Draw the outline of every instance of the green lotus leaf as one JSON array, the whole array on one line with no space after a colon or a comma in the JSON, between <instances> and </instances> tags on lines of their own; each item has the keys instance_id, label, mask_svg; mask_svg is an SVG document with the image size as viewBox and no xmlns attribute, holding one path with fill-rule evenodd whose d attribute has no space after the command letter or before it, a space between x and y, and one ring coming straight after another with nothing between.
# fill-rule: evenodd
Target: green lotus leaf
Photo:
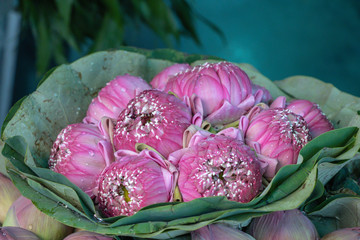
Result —
<instances>
[{"instance_id":1,"label":"green lotus leaf","mask_svg":"<svg viewBox=\"0 0 360 240\"><path fill-rule=\"evenodd\" d=\"M360 161L360 132L358 132L355 139L353 143L348 146L345 147L349 148L342 154L338 156L334 159L333 158L327 159L322 160L319 164L319 179L324 185L333 177L344 167L348 165L356 164L359 165Z\"/></svg>"},{"instance_id":2,"label":"green lotus leaf","mask_svg":"<svg viewBox=\"0 0 360 240\"><path fill-rule=\"evenodd\" d=\"M322 236L339 229L346 228L355 227L360 226L360 196L337 196L337 197L330 199L321 206L317 210L312 212L308 214L308 216L314 224L317 229L320 236Z\"/></svg>"},{"instance_id":3,"label":"green lotus leaf","mask_svg":"<svg viewBox=\"0 0 360 240\"><path fill-rule=\"evenodd\" d=\"M347 144L341 147L334 148L330 151L334 153L329 155L329 154L318 161L318 178L317 183L315 189L312 194L306 202L302 204L302 208L307 212L310 212L317 208L319 203L326 199L325 192L325 185L341 170L346 166L351 165L356 163L358 164L360 163L359 144L359 132L357 132L356 138L351 140ZM356 193L360 190L358 185L354 183L353 179L350 178L345 180L345 183L341 183ZM330 152L328 149L324 149L329 153Z\"/></svg>"},{"instance_id":4,"label":"green lotus leaf","mask_svg":"<svg viewBox=\"0 0 360 240\"><path fill-rule=\"evenodd\" d=\"M250 65L246 64L239 64L255 83L266 87L274 97L283 96L308 99L319 103L337 127L344 127L326 133L314 139L301 150L297 164L283 167L261 193L249 203L243 204L227 200L225 197L212 197L196 199L190 202L180 203L163 203L147 206L131 217L120 216L111 218L101 218L89 196L60 174L50 171L47 164L52 144L60 130L69 124L82 121L91 100L104 85L118 75L126 73L143 77L146 81L150 81L156 74L166 67L178 62L196 65L205 62L219 62L220 58L197 55L190 55L167 49L154 50L154 51L125 47L121 50L98 52L80 59L69 65L62 65L51 70L39 84L37 90L14 105L5 120L1 134L1 165L7 164L7 170L14 183L23 195L32 200L40 210L67 225L103 234L163 239L174 238L214 222L236 222L241 225L246 226L251 218L260 216L269 212L296 208L305 202L309 204L321 197L324 183L329 180L322 176L333 176L337 172L332 170L334 166L341 168L349 161L354 161L358 158L359 144L358 128L349 126L357 126L357 107L360 99L344 93L318 80L304 77L306 84L299 82L304 80L298 77L286 79L275 84ZM330 93L320 92L323 88L329 89ZM307 83L312 89L302 90ZM307 92L302 95L298 92ZM344 113L344 119L340 116Z\"/></svg>"},{"instance_id":5,"label":"green lotus leaf","mask_svg":"<svg viewBox=\"0 0 360 240\"><path fill-rule=\"evenodd\" d=\"M71 226L75 226L75 225L79 228L91 228L95 229L98 227L96 222L91 221L87 218L75 211L58 201L57 201L50 196L50 197L44 195L40 192L31 187L28 182L24 179L22 175L10 169L9 174L14 183L20 191L22 195L32 200L32 201L37 207L40 210L46 214L53 217L59 221L63 223Z\"/></svg>"},{"instance_id":6,"label":"green lotus leaf","mask_svg":"<svg viewBox=\"0 0 360 240\"><path fill-rule=\"evenodd\" d=\"M6 171L6 162L8 161L1 153L4 147L4 143L0 138L0 173L6 175L4 176L8 176L8 175Z\"/></svg>"},{"instance_id":7,"label":"green lotus leaf","mask_svg":"<svg viewBox=\"0 0 360 240\"><path fill-rule=\"evenodd\" d=\"M318 201L323 197L325 193L325 189L323 184L322 184L320 180L317 180L313 191L310 196L299 208L306 212L310 212L310 211L318 206Z\"/></svg>"}]
</instances>

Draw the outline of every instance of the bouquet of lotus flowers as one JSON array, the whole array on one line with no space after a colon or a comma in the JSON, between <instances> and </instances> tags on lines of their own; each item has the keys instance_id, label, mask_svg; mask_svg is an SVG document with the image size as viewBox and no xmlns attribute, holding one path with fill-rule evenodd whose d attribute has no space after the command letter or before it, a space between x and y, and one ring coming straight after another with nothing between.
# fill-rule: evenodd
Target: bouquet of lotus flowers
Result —
<instances>
[{"instance_id":1,"label":"bouquet of lotus flowers","mask_svg":"<svg viewBox=\"0 0 360 240\"><path fill-rule=\"evenodd\" d=\"M163 239L221 239L289 239L289 232L295 234L293 239L315 239L335 230L360 226L360 200L358 183L349 181L346 193L328 187L344 183L342 177L348 170L352 174L359 170L360 128L360 99L339 91L331 85L310 77L298 76L272 82L250 65L232 63L213 57L183 54L172 50L159 50L151 51L129 48L125 50L95 53L68 65L62 65L50 71L39 84L37 90L14 105L6 118L1 132L2 146L2 162L6 164L7 174L23 196L29 199L43 213L69 227L87 230L77 235L122 239L129 237Z\"/></svg>"}]
</instances>

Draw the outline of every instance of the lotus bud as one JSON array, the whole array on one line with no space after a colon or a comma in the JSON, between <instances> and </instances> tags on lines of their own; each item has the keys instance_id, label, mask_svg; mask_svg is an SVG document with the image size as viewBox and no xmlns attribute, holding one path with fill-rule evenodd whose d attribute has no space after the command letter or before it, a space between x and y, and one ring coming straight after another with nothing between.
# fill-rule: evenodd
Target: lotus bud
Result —
<instances>
[{"instance_id":1,"label":"lotus bud","mask_svg":"<svg viewBox=\"0 0 360 240\"><path fill-rule=\"evenodd\" d=\"M96 233L87 231L78 231L80 232L73 233L67 236L64 240L111 240L114 238L107 236Z\"/></svg>"},{"instance_id":2,"label":"lotus bud","mask_svg":"<svg viewBox=\"0 0 360 240\"><path fill-rule=\"evenodd\" d=\"M189 64L175 64L166 68L159 73L154 77L150 83L153 88L160 90L164 90L165 87L170 78L174 76L180 72L184 71L191 68Z\"/></svg>"},{"instance_id":3,"label":"lotus bud","mask_svg":"<svg viewBox=\"0 0 360 240\"><path fill-rule=\"evenodd\" d=\"M318 105L310 101L306 100L293 100L286 108L290 110L294 113L303 117L307 123L308 126L310 131L310 135L314 138L320 135L321 134L334 129L332 124L327 118L325 114L323 113Z\"/></svg>"},{"instance_id":4,"label":"lotus bud","mask_svg":"<svg viewBox=\"0 0 360 240\"><path fill-rule=\"evenodd\" d=\"M17 198L21 196L20 192L18 190L9 178L8 178L4 175L0 173L0 219L0 223L4 222L5 217L8 210L12 204Z\"/></svg>"},{"instance_id":5,"label":"lotus bud","mask_svg":"<svg viewBox=\"0 0 360 240\"><path fill-rule=\"evenodd\" d=\"M145 90L132 100L131 100L126 109L122 111L117 120L114 136L115 150L124 149L135 151L135 143L143 143L152 147L165 157L166 157L172 152L181 148L182 148L183 136L184 131L190 126L192 117L190 109L180 100L174 96L157 90Z\"/></svg>"},{"instance_id":6,"label":"lotus bud","mask_svg":"<svg viewBox=\"0 0 360 240\"><path fill-rule=\"evenodd\" d=\"M169 161L175 165L179 171L178 185L183 201L190 201L196 198L215 196L225 196L230 200L245 203L251 201L260 191L262 178L260 166L258 160L253 151L240 140L233 137L238 135L232 131L225 134L221 132L216 135L204 131L200 131L191 138L188 148L181 149L169 155ZM231 137L226 135L231 133Z\"/></svg>"},{"instance_id":7,"label":"lotus bud","mask_svg":"<svg viewBox=\"0 0 360 240\"><path fill-rule=\"evenodd\" d=\"M54 171L62 174L68 178L73 183L79 187L91 197L93 189L97 186L96 181L102 170L114 160L112 146L108 139L100 131L95 125L80 123L72 124L63 129L57 137L52 147L49 162L49 168Z\"/></svg>"},{"instance_id":8,"label":"lotus bud","mask_svg":"<svg viewBox=\"0 0 360 240\"><path fill-rule=\"evenodd\" d=\"M252 88L251 81L243 70L231 63L227 62L221 62L212 64L206 63L186 70L169 79L169 80L165 87L165 91L170 91L175 93L178 97L194 99L192 95L195 95L201 99L203 109L198 109L192 113L202 112L205 120L213 125L224 125L236 121L255 104L255 97L252 93Z\"/></svg>"},{"instance_id":9,"label":"lotus bud","mask_svg":"<svg viewBox=\"0 0 360 240\"><path fill-rule=\"evenodd\" d=\"M128 102L138 94L144 90L151 88L142 78L125 74L127 75L118 76L113 80L107 83L105 87L100 90L97 97L93 99L88 109L84 122L88 123L92 123L96 124L104 117L108 117L116 119L121 111L127 106Z\"/></svg>"},{"instance_id":10,"label":"lotus bud","mask_svg":"<svg viewBox=\"0 0 360 240\"><path fill-rule=\"evenodd\" d=\"M28 230L34 233L38 236L43 240L61 240L73 231L72 228L65 225L46 215L39 210L34 206L30 200L22 196L20 196L13 204L10 208L5 219L3 226L6 227L20 227Z\"/></svg>"},{"instance_id":11,"label":"lotus bud","mask_svg":"<svg viewBox=\"0 0 360 240\"><path fill-rule=\"evenodd\" d=\"M171 201L174 189L176 169L155 152L146 149L137 154L136 153L125 155L117 154L118 160L103 170L99 178L98 195L99 208L105 216L110 217L122 215L130 216L134 214L142 208L148 205L158 203L167 202Z\"/></svg>"},{"instance_id":12,"label":"lotus bud","mask_svg":"<svg viewBox=\"0 0 360 240\"><path fill-rule=\"evenodd\" d=\"M0 240L41 240L39 237L32 232L22 228L18 227L0 227Z\"/></svg>"},{"instance_id":13,"label":"lotus bud","mask_svg":"<svg viewBox=\"0 0 360 240\"><path fill-rule=\"evenodd\" d=\"M248 117L241 117L239 127L244 133L246 144L255 149L260 161L267 163L268 167L264 175L265 177L272 178L281 167L290 164L296 164L300 150L311 140L308 127L303 117L295 114L288 109L282 108L270 108L268 109L260 110L257 114L255 110L250 112L254 113Z\"/></svg>"},{"instance_id":14,"label":"lotus bud","mask_svg":"<svg viewBox=\"0 0 360 240\"><path fill-rule=\"evenodd\" d=\"M324 236L321 240L359 240L360 238L360 227L354 227L352 228L347 228L338 230L330 233Z\"/></svg>"},{"instance_id":15,"label":"lotus bud","mask_svg":"<svg viewBox=\"0 0 360 240\"><path fill-rule=\"evenodd\" d=\"M302 212L297 209L286 211L280 211L271 213L258 218L253 219L249 226L248 232L257 240L290 240L318 240L319 238L318 234L314 225Z\"/></svg>"},{"instance_id":16,"label":"lotus bud","mask_svg":"<svg viewBox=\"0 0 360 240\"><path fill-rule=\"evenodd\" d=\"M272 97L269 91L264 87L254 84L252 84L252 93L255 97L255 104L257 104L261 102L267 104L272 100Z\"/></svg>"},{"instance_id":17,"label":"lotus bud","mask_svg":"<svg viewBox=\"0 0 360 240\"><path fill-rule=\"evenodd\" d=\"M191 239L194 240L216 240L220 239L233 240L255 240L253 237L242 231L234 227L224 224L217 223L215 224L208 225L199 229L195 231L191 232Z\"/></svg>"}]
</instances>

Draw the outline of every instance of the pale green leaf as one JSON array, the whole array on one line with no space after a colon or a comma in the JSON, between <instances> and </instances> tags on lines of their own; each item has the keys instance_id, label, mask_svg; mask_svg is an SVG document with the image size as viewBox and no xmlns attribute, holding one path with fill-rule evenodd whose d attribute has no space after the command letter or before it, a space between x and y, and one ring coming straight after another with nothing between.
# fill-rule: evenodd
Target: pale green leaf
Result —
<instances>
[{"instance_id":1,"label":"pale green leaf","mask_svg":"<svg viewBox=\"0 0 360 240\"><path fill-rule=\"evenodd\" d=\"M339 229L346 228L356 227L360 226L360 196L355 197L343 197L337 198L330 202L319 210L313 212L308 215L316 227L320 235L322 236L326 234Z\"/></svg>"}]
</instances>

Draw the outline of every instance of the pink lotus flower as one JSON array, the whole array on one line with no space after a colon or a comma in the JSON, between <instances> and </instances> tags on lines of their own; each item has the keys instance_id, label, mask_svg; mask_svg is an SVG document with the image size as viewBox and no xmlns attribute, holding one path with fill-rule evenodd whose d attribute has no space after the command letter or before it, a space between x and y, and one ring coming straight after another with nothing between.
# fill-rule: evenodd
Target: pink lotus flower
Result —
<instances>
[{"instance_id":1,"label":"pink lotus flower","mask_svg":"<svg viewBox=\"0 0 360 240\"><path fill-rule=\"evenodd\" d=\"M113 152L111 144L108 139L104 136L96 126L90 124L80 123L72 124L62 130L55 141L51 150L49 162L49 168L54 171L62 174L68 178L72 182L79 187L89 195L91 196L93 188L96 187L96 180L103 169L113 161Z\"/></svg>"},{"instance_id":2,"label":"pink lotus flower","mask_svg":"<svg viewBox=\"0 0 360 240\"><path fill-rule=\"evenodd\" d=\"M123 155L115 162L106 168L99 177L98 194L99 207L105 216L109 217L121 215L125 215L129 216L134 214L142 208L148 205L158 203L171 201L173 194L176 170L171 164L164 160L155 152L147 150L143 150L140 154L132 153L134 154ZM128 153L131 151L125 151Z\"/></svg>"},{"instance_id":3,"label":"pink lotus flower","mask_svg":"<svg viewBox=\"0 0 360 240\"><path fill-rule=\"evenodd\" d=\"M121 111L127 106L128 102L138 94L144 90L152 88L141 78L133 76L127 74L122 76L118 76L113 80L107 83L105 87L101 89L96 98L94 98L88 108L87 115L84 119L84 123L99 123L102 117L108 117L116 119Z\"/></svg>"},{"instance_id":4,"label":"pink lotus flower","mask_svg":"<svg viewBox=\"0 0 360 240\"><path fill-rule=\"evenodd\" d=\"M354 227L352 228L348 228L340 229L338 230L325 235L321 240L359 240L360 238L360 227Z\"/></svg>"},{"instance_id":5,"label":"pink lotus flower","mask_svg":"<svg viewBox=\"0 0 360 240\"><path fill-rule=\"evenodd\" d=\"M22 196L21 196L13 203L8 212L5 220L3 224L4 227L20 227L28 230L34 233L42 239L47 240L49 239L54 240L61 240L73 231L74 229L61 223L37 209L35 205L28 199Z\"/></svg>"},{"instance_id":6,"label":"pink lotus flower","mask_svg":"<svg viewBox=\"0 0 360 240\"><path fill-rule=\"evenodd\" d=\"M226 62L212 64L206 63L192 68L182 72L171 78L166 85L165 91L173 91L179 98L184 98L186 102L193 101L197 98L201 98L201 104L189 104L197 109L192 109L194 114L201 112L206 120L214 125L225 124L233 122L237 120L255 104L255 95L257 95L258 99L262 99L262 89L253 95L251 82L246 73L232 63Z\"/></svg>"},{"instance_id":7,"label":"pink lotus flower","mask_svg":"<svg viewBox=\"0 0 360 240\"><path fill-rule=\"evenodd\" d=\"M226 131L218 133L218 135L211 134L205 131L201 131L197 133L191 138L188 148L181 149L169 155L169 161L175 165L179 171L178 186L184 201L190 201L196 198L214 196L225 196L230 200L236 201L244 203L251 201L260 191L262 178L260 166L258 160L253 151L238 138L239 134L236 133L236 129L226 129Z\"/></svg>"},{"instance_id":8,"label":"pink lotus flower","mask_svg":"<svg viewBox=\"0 0 360 240\"><path fill-rule=\"evenodd\" d=\"M165 87L170 78L174 76L180 72L184 71L191 68L189 64L175 64L166 68L159 73L154 77L150 83L153 88L160 90L164 90Z\"/></svg>"},{"instance_id":9,"label":"pink lotus flower","mask_svg":"<svg viewBox=\"0 0 360 240\"><path fill-rule=\"evenodd\" d=\"M0 240L41 240L39 237L30 231L27 230L19 227L0 227Z\"/></svg>"},{"instance_id":10,"label":"pink lotus flower","mask_svg":"<svg viewBox=\"0 0 360 240\"><path fill-rule=\"evenodd\" d=\"M194 240L217 240L221 239L232 240L255 240L255 239L246 233L232 226L220 223L218 223L214 224L208 225L199 229L195 231L191 232L191 239Z\"/></svg>"},{"instance_id":11,"label":"pink lotus flower","mask_svg":"<svg viewBox=\"0 0 360 240\"><path fill-rule=\"evenodd\" d=\"M263 216L258 218L253 219L248 228L250 234L257 240L274 240L272 239L281 240L318 240L319 238L316 228L313 224L302 212L297 209L291 210L274 212Z\"/></svg>"},{"instance_id":12,"label":"pink lotus flower","mask_svg":"<svg viewBox=\"0 0 360 240\"><path fill-rule=\"evenodd\" d=\"M0 224L4 221L7 212L10 207L15 200L21 195L19 191L12 182L11 180L4 175L0 173L0 220Z\"/></svg>"},{"instance_id":13,"label":"pink lotus flower","mask_svg":"<svg viewBox=\"0 0 360 240\"><path fill-rule=\"evenodd\" d=\"M69 235L63 240L111 240L114 238L112 237L107 236L92 232L86 231L78 231L80 232L76 232Z\"/></svg>"},{"instance_id":14,"label":"pink lotus flower","mask_svg":"<svg viewBox=\"0 0 360 240\"><path fill-rule=\"evenodd\" d=\"M307 123L308 126L310 131L310 135L314 138L320 135L321 134L334 129L331 123L327 118L318 105L310 101L306 100L293 100L286 108L290 110L294 113L303 117Z\"/></svg>"},{"instance_id":15,"label":"pink lotus flower","mask_svg":"<svg viewBox=\"0 0 360 240\"><path fill-rule=\"evenodd\" d=\"M185 130L191 123L191 111L185 104L174 96L157 90L146 90L141 93L132 100L124 111L120 114L115 128L114 139L114 145L117 150L122 149L135 150L135 143L143 143L148 145L155 149L165 157L170 153L178 149L182 148L183 134Z\"/></svg>"},{"instance_id":16,"label":"pink lotus flower","mask_svg":"<svg viewBox=\"0 0 360 240\"><path fill-rule=\"evenodd\" d=\"M306 122L302 117L293 113L288 109L275 107L280 99L274 101L273 105L268 109L261 109L258 107L253 108L249 113L249 115L241 117L239 127L244 134L246 143L256 151L260 160L264 163L268 165L264 177L272 178L281 167L290 164L296 164L299 152L311 138Z\"/></svg>"}]
</instances>

